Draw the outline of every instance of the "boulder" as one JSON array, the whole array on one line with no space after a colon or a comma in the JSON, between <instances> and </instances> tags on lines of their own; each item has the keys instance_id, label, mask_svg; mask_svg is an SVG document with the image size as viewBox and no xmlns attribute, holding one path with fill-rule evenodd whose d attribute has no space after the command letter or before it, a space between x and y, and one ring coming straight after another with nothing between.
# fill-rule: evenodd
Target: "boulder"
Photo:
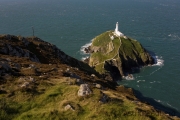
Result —
<instances>
[{"instance_id":1,"label":"boulder","mask_svg":"<svg viewBox=\"0 0 180 120\"><path fill-rule=\"evenodd\" d=\"M103 103L107 103L109 100L109 98L106 94L102 93L102 97L100 98L99 102Z\"/></svg>"},{"instance_id":2,"label":"boulder","mask_svg":"<svg viewBox=\"0 0 180 120\"><path fill-rule=\"evenodd\" d=\"M69 104L68 104L64 107L65 111L70 110L74 111L74 108Z\"/></svg>"},{"instance_id":3,"label":"boulder","mask_svg":"<svg viewBox=\"0 0 180 120\"><path fill-rule=\"evenodd\" d=\"M0 61L0 68L6 70L7 71L11 70L11 69L10 65L6 62L4 61Z\"/></svg>"},{"instance_id":4,"label":"boulder","mask_svg":"<svg viewBox=\"0 0 180 120\"><path fill-rule=\"evenodd\" d=\"M21 82L26 81L27 82L31 82L29 83L33 82L31 83L35 82L35 79L32 77L20 77L18 81Z\"/></svg>"},{"instance_id":5,"label":"boulder","mask_svg":"<svg viewBox=\"0 0 180 120\"><path fill-rule=\"evenodd\" d=\"M70 77L72 78L81 79L79 76L74 73L70 73Z\"/></svg>"},{"instance_id":6,"label":"boulder","mask_svg":"<svg viewBox=\"0 0 180 120\"><path fill-rule=\"evenodd\" d=\"M16 62L13 66L13 70L14 69L18 71L20 71L21 67L21 65L17 63Z\"/></svg>"},{"instance_id":7,"label":"boulder","mask_svg":"<svg viewBox=\"0 0 180 120\"><path fill-rule=\"evenodd\" d=\"M81 83L80 88L78 92L78 96L86 96L92 94L92 93L90 89L88 84L82 84Z\"/></svg>"},{"instance_id":8,"label":"boulder","mask_svg":"<svg viewBox=\"0 0 180 120\"><path fill-rule=\"evenodd\" d=\"M11 66L7 63L9 62L1 61L0 62L0 77L3 73L4 74L8 73L12 71Z\"/></svg>"},{"instance_id":9,"label":"boulder","mask_svg":"<svg viewBox=\"0 0 180 120\"><path fill-rule=\"evenodd\" d=\"M83 80L79 79L76 79L76 84L79 85L84 83Z\"/></svg>"},{"instance_id":10,"label":"boulder","mask_svg":"<svg viewBox=\"0 0 180 120\"><path fill-rule=\"evenodd\" d=\"M13 79L12 75L8 74L4 74L3 79L6 80L12 80Z\"/></svg>"},{"instance_id":11,"label":"boulder","mask_svg":"<svg viewBox=\"0 0 180 120\"><path fill-rule=\"evenodd\" d=\"M27 88L28 87L30 83L29 82L25 82L19 87L23 88Z\"/></svg>"},{"instance_id":12,"label":"boulder","mask_svg":"<svg viewBox=\"0 0 180 120\"><path fill-rule=\"evenodd\" d=\"M101 84L96 84L95 87L99 89L101 89L102 88Z\"/></svg>"},{"instance_id":13,"label":"boulder","mask_svg":"<svg viewBox=\"0 0 180 120\"><path fill-rule=\"evenodd\" d=\"M31 64L30 63L29 68L34 69L37 67L33 64Z\"/></svg>"}]
</instances>

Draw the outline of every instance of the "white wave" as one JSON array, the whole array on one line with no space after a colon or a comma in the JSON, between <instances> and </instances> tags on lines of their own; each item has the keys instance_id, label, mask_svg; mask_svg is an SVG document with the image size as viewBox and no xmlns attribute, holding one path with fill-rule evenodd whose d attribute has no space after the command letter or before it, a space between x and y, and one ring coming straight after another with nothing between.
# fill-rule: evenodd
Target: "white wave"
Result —
<instances>
[{"instance_id":1,"label":"white wave","mask_svg":"<svg viewBox=\"0 0 180 120\"><path fill-rule=\"evenodd\" d=\"M88 58L90 57L88 56L84 56L86 57L82 57L81 60L83 61Z\"/></svg>"},{"instance_id":2,"label":"white wave","mask_svg":"<svg viewBox=\"0 0 180 120\"><path fill-rule=\"evenodd\" d=\"M173 106L168 103L167 104L167 105L171 107Z\"/></svg>"},{"instance_id":3,"label":"white wave","mask_svg":"<svg viewBox=\"0 0 180 120\"><path fill-rule=\"evenodd\" d=\"M162 100L158 100L154 99L155 101L160 103L161 101Z\"/></svg>"},{"instance_id":4,"label":"white wave","mask_svg":"<svg viewBox=\"0 0 180 120\"><path fill-rule=\"evenodd\" d=\"M139 87L139 85L135 85L138 87Z\"/></svg>"},{"instance_id":5,"label":"white wave","mask_svg":"<svg viewBox=\"0 0 180 120\"><path fill-rule=\"evenodd\" d=\"M89 54L87 53L86 53L84 49L89 47L89 45L90 47L92 43L92 39L91 42L87 43L86 44L82 46L80 50L82 54Z\"/></svg>"},{"instance_id":6,"label":"white wave","mask_svg":"<svg viewBox=\"0 0 180 120\"><path fill-rule=\"evenodd\" d=\"M131 74L131 76L125 76L124 79L127 80L135 80L134 76Z\"/></svg>"},{"instance_id":7,"label":"white wave","mask_svg":"<svg viewBox=\"0 0 180 120\"><path fill-rule=\"evenodd\" d=\"M152 66L163 66L164 64L164 60L163 60L161 55L161 57L155 56L151 56L154 58L155 62L156 63Z\"/></svg>"},{"instance_id":8,"label":"white wave","mask_svg":"<svg viewBox=\"0 0 180 120\"><path fill-rule=\"evenodd\" d=\"M143 82L145 82L145 80L139 80L137 81L138 83L142 81Z\"/></svg>"},{"instance_id":9,"label":"white wave","mask_svg":"<svg viewBox=\"0 0 180 120\"><path fill-rule=\"evenodd\" d=\"M137 76L134 78L139 78L144 76Z\"/></svg>"},{"instance_id":10,"label":"white wave","mask_svg":"<svg viewBox=\"0 0 180 120\"><path fill-rule=\"evenodd\" d=\"M151 81L153 82L148 82L152 84L153 83L162 83L159 81Z\"/></svg>"},{"instance_id":11,"label":"white wave","mask_svg":"<svg viewBox=\"0 0 180 120\"><path fill-rule=\"evenodd\" d=\"M179 109L175 107L168 103L165 103L172 108L176 109L177 110Z\"/></svg>"},{"instance_id":12,"label":"white wave","mask_svg":"<svg viewBox=\"0 0 180 120\"><path fill-rule=\"evenodd\" d=\"M172 38L172 40L180 40L180 37L176 34L169 34L168 36Z\"/></svg>"},{"instance_id":13,"label":"white wave","mask_svg":"<svg viewBox=\"0 0 180 120\"><path fill-rule=\"evenodd\" d=\"M151 83L156 83L156 81L154 81L149 83L153 84Z\"/></svg>"}]
</instances>

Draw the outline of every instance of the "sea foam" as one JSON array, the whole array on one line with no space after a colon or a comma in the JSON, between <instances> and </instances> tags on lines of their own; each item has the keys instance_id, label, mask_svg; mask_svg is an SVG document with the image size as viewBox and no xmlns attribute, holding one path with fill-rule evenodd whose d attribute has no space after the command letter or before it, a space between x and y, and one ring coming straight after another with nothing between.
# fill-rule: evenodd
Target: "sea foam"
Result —
<instances>
[{"instance_id":1,"label":"sea foam","mask_svg":"<svg viewBox=\"0 0 180 120\"><path fill-rule=\"evenodd\" d=\"M91 42L87 43L80 48L80 53L83 55L87 55L85 56L84 56L80 59L83 61L88 58L89 58L89 53L86 53L85 48L89 48L87 47L91 46L92 42L92 39Z\"/></svg>"},{"instance_id":2,"label":"sea foam","mask_svg":"<svg viewBox=\"0 0 180 120\"><path fill-rule=\"evenodd\" d=\"M135 80L134 76L131 74L131 76L128 76L122 77L126 80Z\"/></svg>"},{"instance_id":3,"label":"sea foam","mask_svg":"<svg viewBox=\"0 0 180 120\"><path fill-rule=\"evenodd\" d=\"M157 56L151 56L154 58L155 62L156 63L152 66L163 66L164 64L164 60L162 59L162 55L161 57Z\"/></svg>"},{"instance_id":4,"label":"sea foam","mask_svg":"<svg viewBox=\"0 0 180 120\"><path fill-rule=\"evenodd\" d=\"M178 34L169 34L168 36L173 40L180 40L180 36L179 38Z\"/></svg>"},{"instance_id":5,"label":"sea foam","mask_svg":"<svg viewBox=\"0 0 180 120\"><path fill-rule=\"evenodd\" d=\"M155 101L160 103L161 102L163 101L155 99L154 98Z\"/></svg>"},{"instance_id":6,"label":"sea foam","mask_svg":"<svg viewBox=\"0 0 180 120\"><path fill-rule=\"evenodd\" d=\"M84 56L86 57L82 57L81 60L83 61L89 58L89 56Z\"/></svg>"},{"instance_id":7,"label":"sea foam","mask_svg":"<svg viewBox=\"0 0 180 120\"><path fill-rule=\"evenodd\" d=\"M145 80L139 80L137 81L138 83L142 81L143 82L145 82Z\"/></svg>"},{"instance_id":8,"label":"sea foam","mask_svg":"<svg viewBox=\"0 0 180 120\"><path fill-rule=\"evenodd\" d=\"M88 54L90 53L86 53L85 48L89 48L87 47L91 46L92 42L92 39L91 42L87 43L81 47L80 52L81 50L81 54Z\"/></svg>"}]
</instances>

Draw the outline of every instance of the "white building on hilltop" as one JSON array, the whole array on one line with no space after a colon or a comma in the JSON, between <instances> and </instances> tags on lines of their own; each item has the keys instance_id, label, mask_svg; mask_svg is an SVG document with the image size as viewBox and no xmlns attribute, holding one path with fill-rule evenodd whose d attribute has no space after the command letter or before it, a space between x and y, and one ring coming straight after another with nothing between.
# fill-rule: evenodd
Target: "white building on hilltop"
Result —
<instances>
[{"instance_id":1,"label":"white building on hilltop","mask_svg":"<svg viewBox=\"0 0 180 120\"><path fill-rule=\"evenodd\" d=\"M114 33L116 36L121 37L125 35L119 31L118 28L118 23L117 21L116 26Z\"/></svg>"}]
</instances>

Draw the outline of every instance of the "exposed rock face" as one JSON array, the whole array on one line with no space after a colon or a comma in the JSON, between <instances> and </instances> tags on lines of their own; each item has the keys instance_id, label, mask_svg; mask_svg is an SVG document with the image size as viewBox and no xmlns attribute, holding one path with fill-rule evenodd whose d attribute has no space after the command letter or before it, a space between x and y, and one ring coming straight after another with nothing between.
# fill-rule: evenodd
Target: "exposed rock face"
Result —
<instances>
[{"instance_id":1,"label":"exposed rock face","mask_svg":"<svg viewBox=\"0 0 180 120\"><path fill-rule=\"evenodd\" d=\"M88 84L82 84L81 83L80 88L78 92L78 96L86 96L91 94L92 93L90 89Z\"/></svg>"},{"instance_id":2,"label":"exposed rock face","mask_svg":"<svg viewBox=\"0 0 180 120\"><path fill-rule=\"evenodd\" d=\"M20 71L21 67L18 63L14 63L14 62L9 60L9 61L6 59L1 59L0 57L0 76L3 76L7 74L16 75L17 72Z\"/></svg>"},{"instance_id":3,"label":"exposed rock face","mask_svg":"<svg viewBox=\"0 0 180 120\"><path fill-rule=\"evenodd\" d=\"M0 36L1 41L0 46L0 53L3 54L15 56L22 57L27 57L31 59L31 60L35 62L39 62L39 60L35 54L34 54L30 51L24 48L25 47L29 45L29 43L26 39L22 38L24 39L21 39L21 43L20 42L18 37L7 35L3 35L5 36ZM15 45L18 44L18 43L21 44L20 46ZM19 42L17 43L15 42ZM12 44L13 42L14 44Z\"/></svg>"},{"instance_id":4,"label":"exposed rock face","mask_svg":"<svg viewBox=\"0 0 180 120\"><path fill-rule=\"evenodd\" d=\"M7 63L9 62L4 61L0 61L0 75L2 72L6 72L11 70L11 68L9 64Z\"/></svg>"},{"instance_id":5,"label":"exposed rock face","mask_svg":"<svg viewBox=\"0 0 180 120\"><path fill-rule=\"evenodd\" d=\"M6 55L15 56L20 58L21 57L27 58L32 61L46 64L59 64L57 63L67 64L70 66L79 68L85 70L92 71L90 72L95 72L93 69L83 62L77 60L72 57L69 56L62 51L58 48L56 46L44 41L39 38L35 37L23 38L25 37L10 35L0 35L0 55ZM16 68L18 67L17 65ZM3 67L5 67L4 65Z\"/></svg>"},{"instance_id":6,"label":"exposed rock face","mask_svg":"<svg viewBox=\"0 0 180 120\"><path fill-rule=\"evenodd\" d=\"M95 67L96 71L97 71L102 74L109 73L110 73L113 78L117 77L118 76L122 77L123 76L127 73L130 72L133 68L143 66L150 65L154 63L154 60L146 50L142 46L138 41L125 37L117 37L113 35L112 31L108 31L94 38L90 47L88 47L88 52L89 50L91 54L89 60L89 65L93 67ZM113 40L109 37L112 36L115 38Z\"/></svg>"}]
</instances>

